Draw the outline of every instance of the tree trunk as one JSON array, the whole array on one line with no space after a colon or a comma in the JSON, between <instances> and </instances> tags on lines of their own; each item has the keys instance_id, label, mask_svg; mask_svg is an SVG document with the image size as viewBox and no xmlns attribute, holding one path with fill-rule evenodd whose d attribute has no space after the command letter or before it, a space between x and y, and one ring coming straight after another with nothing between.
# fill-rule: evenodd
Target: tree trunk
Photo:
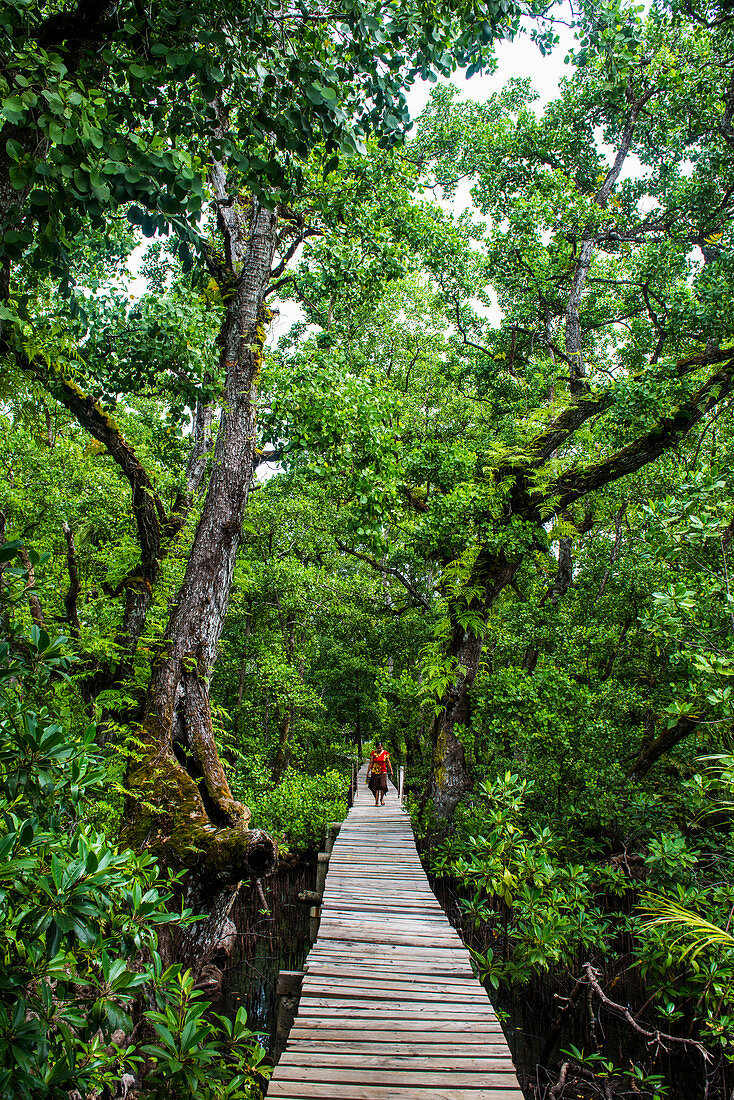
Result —
<instances>
[{"instance_id":1,"label":"tree trunk","mask_svg":"<svg viewBox=\"0 0 734 1100\"><path fill-rule=\"evenodd\" d=\"M454 620L452 637L449 653L455 672L454 682L444 695L441 709L433 723L433 757L427 792L439 819L449 819L464 794L470 789L471 782L466 765L464 747L457 732L457 727L468 726L471 718L471 692L480 663L483 646L483 634L466 628ZM484 624L494 602L504 587L512 581L520 565L520 560L512 561L480 555L469 583L481 583L484 594L479 610Z\"/></svg>"},{"instance_id":2,"label":"tree trunk","mask_svg":"<svg viewBox=\"0 0 734 1100\"><path fill-rule=\"evenodd\" d=\"M128 836L157 853L169 866L189 868L185 890L186 902L208 916L176 948L177 959L202 966L215 949L241 879L247 875L261 876L273 870L277 853L272 839L259 830L249 831L250 810L233 798L215 745L210 708L209 682L231 592L235 560L254 467L255 398L263 351L265 313L263 304L276 242L276 215L254 200L245 207L228 195L224 170L218 166L213 175L220 229L225 239L230 284L222 289L227 305L220 338L225 379L224 404L207 494L182 583L149 688L142 736L144 751L131 765L128 781L130 791Z\"/></svg>"},{"instance_id":3,"label":"tree trunk","mask_svg":"<svg viewBox=\"0 0 734 1100\"><path fill-rule=\"evenodd\" d=\"M645 776L656 762L698 729L698 724L688 716L682 716L673 727L663 729L656 738L650 738L646 730L646 737L637 757L627 774L629 778L640 780Z\"/></svg>"},{"instance_id":4,"label":"tree trunk","mask_svg":"<svg viewBox=\"0 0 734 1100\"><path fill-rule=\"evenodd\" d=\"M572 539L565 536L559 539L559 554L557 571L554 580L544 594L539 603L540 607L547 604L554 609L563 595L568 591L573 579ZM531 643L526 649L522 669L532 675L536 668L539 652L537 645Z\"/></svg>"},{"instance_id":5,"label":"tree trunk","mask_svg":"<svg viewBox=\"0 0 734 1100\"><path fill-rule=\"evenodd\" d=\"M278 726L278 743L272 771L272 781L274 785L279 785L290 762L290 740L293 723L294 711L293 703L279 707Z\"/></svg>"}]
</instances>

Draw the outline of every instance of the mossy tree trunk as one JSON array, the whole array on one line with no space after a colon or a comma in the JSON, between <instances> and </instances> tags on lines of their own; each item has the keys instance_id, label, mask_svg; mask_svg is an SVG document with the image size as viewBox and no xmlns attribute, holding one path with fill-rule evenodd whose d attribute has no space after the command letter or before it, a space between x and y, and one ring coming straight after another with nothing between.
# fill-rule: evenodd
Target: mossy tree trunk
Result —
<instances>
[{"instance_id":1,"label":"mossy tree trunk","mask_svg":"<svg viewBox=\"0 0 734 1100\"><path fill-rule=\"evenodd\" d=\"M233 798L215 743L210 706L209 684L232 587L235 561L254 468L255 401L265 333L264 299L276 246L277 215L254 200L241 204L229 194L224 169L216 167L213 179L219 226L225 245L223 257L213 252L206 257L226 303L220 339L222 368L225 379L223 406L208 489L184 577L167 628L161 656L152 674L141 737L144 748L129 770L129 818L126 830L133 841L151 848L168 866L189 868L185 880L185 902L206 916L175 945L175 958L200 969L216 951L227 924L229 911L243 877L267 875L274 867L277 853L272 839L261 831L249 829L250 811Z\"/></svg>"},{"instance_id":2,"label":"mossy tree trunk","mask_svg":"<svg viewBox=\"0 0 734 1100\"><path fill-rule=\"evenodd\" d=\"M439 818L449 818L471 783L457 727L469 725L471 710L471 693L481 659L484 626L494 601L513 580L524 559L548 542L542 526L554 515L573 515L569 510L596 492L652 463L680 442L702 418L734 392L734 354L731 349L708 349L701 354L677 362L680 377L704 367L717 367L674 409L619 450L586 467L573 466L554 478L551 472L543 488L537 488L545 465L592 415L607 411L611 398L607 392L578 398L558 415L526 448L531 459L498 467L494 472L497 483L505 483L505 514L501 520L487 516L487 524L494 522L496 537L504 529L519 548L511 555L480 553L466 583L467 591L474 590L471 617L454 608L447 659L454 671L452 682L444 693L433 728L433 758L427 791ZM654 761L650 749L633 765L635 774L642 774ZM658 755L667 750L667 741L659 745ZM516 541L521 531L524 550Z\"/></svg>"},{"instance_id":3,"label":"mossy tree trunk","mask_svg":"<svg viewBox=\"0 0 734 1100\"><path fill-rule=\"evenodd\" d=\"M453 679L442 700L441 709L433 721L432 732L433 753L427 793L439 818L450 818L458 803L471 786L460 729L469 725L471 718L471 692L480 664L483 647L483 631L478 623L485 624L492 605L499 594L514 578L521 562L480 554L473 571L472 583L481 583L483 598L473 617L473 626L464 625L454 616L448 655L454 669Z\"/></svg>"}]
</instances>

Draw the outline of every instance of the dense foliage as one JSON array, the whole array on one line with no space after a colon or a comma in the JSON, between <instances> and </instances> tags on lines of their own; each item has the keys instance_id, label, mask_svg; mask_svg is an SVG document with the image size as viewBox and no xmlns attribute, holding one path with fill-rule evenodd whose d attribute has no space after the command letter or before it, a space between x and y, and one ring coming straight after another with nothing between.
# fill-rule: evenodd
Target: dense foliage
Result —
<instances>
[{"instance_id":1,"label":"dense foliage","mask_svg":"<svg viewBox=\"0 0 734 1100\"><path fill-rule=\"evenodd\" d=\"M0 1083L29 1097L114 1092L126 1072L143 1096L257 1096L262 1055L243 1019L212 1015L201 987L231 936L227 916L243 879L266 889L275 851L313 855L329 822L343 817L351 767L376 735L407 765L411 808L430 868L456 892L464 929L515 1038L525 1005L555 1001L542 1048L521 1056L543 1095L727 1097L734 1086L732 721L734 638L732 457L734 156L734 20L724 4L538 6L351 2L328 14L318 5L112 5L83 0L75 7L17 0L1 15L0 498L2 641L0 752L2 799ZM494 38L517 31L520 20L545 52L565 27L569 65L556 97L542 107L524 74L479 103L441 83L409 136L406 92L415 78L490 65Z\"/></svg>"},{"instance_id":2,"label":"dense foliage","mask_svg":"<svg viewBox=\"0 0 734 1100\"><path fill-rule=\"evenodd\" d=\"M177 965L166 966L158 949L159 931L174 923L185 925L191 913L170 911L173 883L164 881L150 855L122 849L89 822L105 781L105 769L94 744L94 726L76 732L65 701L72 664L63 637L52 638L34 625L26 635L16 616L18 601L26 598L28 575L18 557L17 543L0 547L5 589L2 606L8 637L0 649L0 813L3 823L0 913L2 976L0 987L0 1095L7 1098L66 1096L70 1088L93 1094L113 1087L121 1077L147 1061L150 1068L145 1096L179 1096L182 1088L201 1097L260 1097L263 1078L259 1064L264 1054L243 1018L207 1020L192 974ZM141 1014L140 991L151 1008Z\"/></svg>"}]
</instances>

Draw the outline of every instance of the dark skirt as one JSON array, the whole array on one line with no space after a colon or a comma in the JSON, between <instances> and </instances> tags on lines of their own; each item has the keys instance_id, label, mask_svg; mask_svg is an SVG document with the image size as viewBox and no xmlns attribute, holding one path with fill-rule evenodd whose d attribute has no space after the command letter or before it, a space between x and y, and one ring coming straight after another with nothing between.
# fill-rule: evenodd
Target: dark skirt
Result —
<instances>
[{"instance_id":1,"label":"dark skirt","mask_svg":"<svg viewBox=\"0 0 734 1100\"><path fill-rule=\"evenodd\" d=\"M386 772L379 775L371 775L368 781L368 785L373 794L380 792L383 794L387 793L388 788Z\"/></svg>"}]
</instances>

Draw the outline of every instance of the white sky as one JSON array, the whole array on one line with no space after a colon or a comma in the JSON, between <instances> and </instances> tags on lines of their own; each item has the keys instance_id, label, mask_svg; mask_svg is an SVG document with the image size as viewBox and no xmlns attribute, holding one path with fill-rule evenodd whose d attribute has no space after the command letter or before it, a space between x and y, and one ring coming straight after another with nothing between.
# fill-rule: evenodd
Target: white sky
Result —
<instances>
[{"instance_id":1,"label":"white sky","mask_svg":"<svg viewBox=\"0 0 734 1100\"><path fill-rule=\"evenodd\" d=\"M514 77L529 77L540 98L535 107L539 111L556 96L560 79L569 72L569 66L564 65L564 59L572 39L568 31L566 31L559 44L550 55L543 57L535 44L526 35L520 36L513 41L501 41L496 45L497 69L493 75L476 74L467 81L462 73L456 73L450 82L459 88L461 98L482 103ZM427 103L433 84L419 80L407 95L412 117L416 119Z\"/></svg>"}]
</instances>

